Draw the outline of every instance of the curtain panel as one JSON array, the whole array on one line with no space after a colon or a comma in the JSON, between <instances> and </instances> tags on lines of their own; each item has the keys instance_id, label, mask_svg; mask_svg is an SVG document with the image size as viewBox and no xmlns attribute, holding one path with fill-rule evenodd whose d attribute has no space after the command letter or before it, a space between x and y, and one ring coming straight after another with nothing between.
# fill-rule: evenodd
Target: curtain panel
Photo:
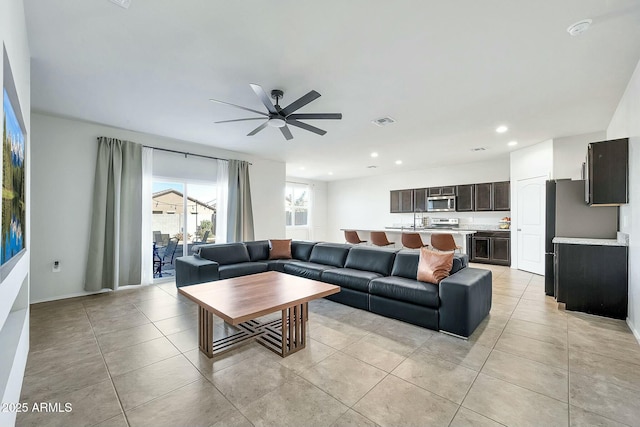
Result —
<instances>
[{"instance_id":1,"label":"curtain panel","mask_svg":"<svg viewBox=\"0 0 640 427\"><path fill-rule=\"evenodd\" d=\"M228 160L228 167L229 172L228 185L227 226L227 242L234 242L254 240L254 227L249 174L249 163L245 161L233 160Z\"/></svg>"},{"instance_id":2,"label":"curtain panel","mask_svg":"<svg viewBox=\"0 0 640 427\"><path fill-rule=\"evenodd\" d=\"M127 141L103 137L98 137L98 151L94 184L93 205L89 247L85 278L85 291L96 291L107 288L115 290L120 286L141 284L142 248L141 236L142 222L142 145Z\"/></svg>"}]
</instances>

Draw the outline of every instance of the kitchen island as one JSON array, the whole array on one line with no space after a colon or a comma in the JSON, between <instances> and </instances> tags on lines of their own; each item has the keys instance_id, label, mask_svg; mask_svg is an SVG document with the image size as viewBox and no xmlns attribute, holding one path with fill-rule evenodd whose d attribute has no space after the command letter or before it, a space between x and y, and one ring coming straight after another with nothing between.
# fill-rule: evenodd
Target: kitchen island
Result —
<instances>
[{"instance_id":1,"label":"kitchen island","mask_svg":"<svg viewBox=\"0 0 640 427\"><path fill-rule=\"evenodd\" d=\"M353 230L357 231L361 239L370 242L370 233L373 231L381 231L386 233L389 241L394 242L394 247L398 248L402 248L401 237L402 233L416 232L420 234L422 239L425 244L430 245L431 234L452 234L457 245L462 247L462 253L468 253L467 236L476 233L478 230L471 230L460 228L438 228L386 227L382 229L375 229L357 228L341 229L341 231L349 230Z\"/></svg>"}]
</instances>

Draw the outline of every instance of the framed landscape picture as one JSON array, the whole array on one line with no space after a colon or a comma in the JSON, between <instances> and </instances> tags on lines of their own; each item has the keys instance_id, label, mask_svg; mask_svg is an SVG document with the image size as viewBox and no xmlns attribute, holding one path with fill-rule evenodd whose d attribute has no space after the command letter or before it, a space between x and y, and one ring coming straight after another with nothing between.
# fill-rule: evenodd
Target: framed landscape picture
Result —
<instances>
[{"instance_id":1,"label":"framed landscape picture","mask_svg":"<svg viewBox=\"0 0 640 427\"><path fill-rule=\"evenodd\" d=\"M26 236L26 186L25 159L26 155L25 144L26 134L16 93L10 69L7 65L7 60L5 51L4 66L3 109L2 170L2 189L0 239L0 265L4 271L5 267L12 268L10 261L25 250Z\"/></svg>"}]
</instances>

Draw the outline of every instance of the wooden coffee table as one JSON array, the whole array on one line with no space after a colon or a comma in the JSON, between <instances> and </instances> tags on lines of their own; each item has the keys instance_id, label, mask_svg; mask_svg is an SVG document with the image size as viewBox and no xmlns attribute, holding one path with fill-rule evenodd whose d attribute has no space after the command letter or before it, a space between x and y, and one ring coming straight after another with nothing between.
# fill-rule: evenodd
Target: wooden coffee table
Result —
<instances>
[{"instance_id":1,"label":"wooden coffee table","mask_svg":"<svg viewBox=\"0 0 640 427\"><path fill-rule=\"evenodd\" d=\"M308 301L340 292L340 287L309 279L272 271L178 288L180 293L199 305L199 349L210 358L214 355L230 350L239 344L254 338L261 344L283 357L287 356L306 347L306 324L308 317ZM239 332L226 337L214 340L214 314L226 322L239 328ZM270 322L261 323L254 319L277 311L283 312L281 318Z\"/></svg>"}]
</instances>

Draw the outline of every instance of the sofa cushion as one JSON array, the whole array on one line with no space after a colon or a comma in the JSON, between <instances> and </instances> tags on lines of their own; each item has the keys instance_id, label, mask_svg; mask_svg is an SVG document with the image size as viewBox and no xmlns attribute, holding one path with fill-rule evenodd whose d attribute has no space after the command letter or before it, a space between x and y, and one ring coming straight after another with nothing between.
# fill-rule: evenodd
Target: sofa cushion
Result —
<instances>
[{"instance_id":1,"label":"sofa cushion","mask_svg":"<svg viewBox=\"0 0 640 427\"><path fill-rule=\"evenodd\" d=\"M219 265L219 277L221 280L224 279L247 275L264 272L268 270L268 266L266 263L256 262L247 262L243 263L240 263L228 265Z\"/></svg>"},{"instance_id":2,"label":"sofa cushion","mask_svg":"<svg viewBox=\"0 0 640 427\"><path fill-rule=\"evenodd\" d=\"M249 255L251 261L263 261L268 259L269 255L269 240L262 240L260 241L245 242Z\"/></svg>"},{"instance_id":3,"label":"sofa cushion","mask_svg":"<svg viewBox=\"0 0 640 427\"><path fill-rule=\"evenodd\" d=\"M268 270L271 271L277 271L283 273L285 272L284 269L285 264L292 262L292 260L286 259L281 259L277 260L268 260L264 261L268 266Z\"/></svg>"},{"instance_id":4,"label":"sofa cushion","mask_svg":"<svg viewBox=\"0 0 640 427\"><path fill-rule=\"evenodd\" d=\"M396 253L391 274L393 276L397 276L416 280L420 250L409 250L405 249ZM453 265L450 272L451 275L468 266L468 256L465 254L454 254L453 261Z\"/></svg>"},{"instance_id":5,"label":"sofa cushion","mask_svg":"<svg viewBox=\"0 0 640 427\"><path fill-rule=\"evenodd\" d=\"M291 247L292 253L292 258L303 261L309 261L310 254L313 248L318 242L302 241L292 241Z\"/></svg>"},{"instance_id":6,"label":"sofa cushion","mask_svg":"<svg viewBox=\"0 0 640 427\"><path fill-rule=\"evenodd\" d=\"M269 260L282 259L292 259L291 248L291 239L277 240L279 239L270 239L269 242L270 251L269 249Z\"/></svg>"},{"instance_id":7,"label":"sofa cushion","mask_svg":"<svg viewBox=\"0 0 640 427\"><path fill-rule=\"evenodd\" d=\"M438 252L425 248L421 248L420 252L417 275L417 280L425 282L438 284L443 279L449 276L453 265L453 252Z\"/></svg>"},{"instance_id":8,"label":"sofa cushion","mask_svg":"<svg viewBox=\"0 0 640 427\"><path fill-rule=\"evenodd\" d=\"M341 268L343 267L348 253L351 246L344 244L318 243L312 249L309 261L313 263L326 265Z\"/></svg>"},{"instance_id":9,"label":"sofa cushion","mask_svg":"<svg viewBox=\"0 0 640 427\"><path fill-rule=\"evenodd\" d=\"M230 243L226 244L203 245L199 249L198 255L202 258L218 262L221 266L231 264L241 263L250 261L249 253L245 244L243 243Z\"/></svg>"},{"instance_id":10,"label":"sofa cushion","mask_svg":"<svg viewBox=\"0 0 640 427\"><path fill-rule=\"evenodd\" d=\"M350 249L345 262L345 268L368 271L378 273L383 276L387 276L390 275L396 252L395 250L370 248L364 247L354 247Z\"/></svg>"},{"instance_id":11,"label":"sofa cushion","mask_svg":"<svg viewBox=\"0 0 640 427\"><path fill-rule=\"evenodd\" d=\"M338 269L332 269L323 271L321 275L321 280L333 284L343 287L365 292L369 292L369 282L374 279L382 277L381 274L373 272L347 268L340 268Z\"/></svg>"},{"instance_id":12,"label":"sofa cushion","mask_svg":"<svg viewBox=\"0 0 640 427\"><path fill-rule=\"evenodd\" d=\"M292 260L284 265L284 272L290 274L315 280L320 280L321 273L326 270L334 268L327 265L295 260Z\"/></svg>"},{"instance_id":13,"label":"sofa cushion","mask_svg":"<svg viewBox=\"0 0 640 427\"><path fill-rule=\"evenodd\" d=\"M401 277L392 276L388 277L384 277L372 280L369 286L369 294L383 297L406 302L426 307L437 309L439 306L439 290L437 285L430 283L421 282L414 279L409 279Z\"/></svg>"}]
</instances>

